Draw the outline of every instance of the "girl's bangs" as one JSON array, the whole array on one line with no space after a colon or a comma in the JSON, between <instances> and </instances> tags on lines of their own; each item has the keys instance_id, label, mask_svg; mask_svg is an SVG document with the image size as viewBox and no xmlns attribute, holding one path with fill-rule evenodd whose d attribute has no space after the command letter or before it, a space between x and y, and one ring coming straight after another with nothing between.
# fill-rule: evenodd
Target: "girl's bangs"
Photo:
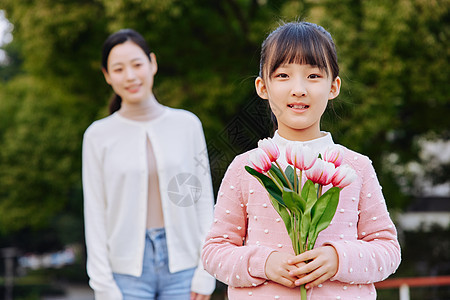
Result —
<instances>
[{"instance_id":1,"label":"girl's bangs","mask_svg":"<svg viewBox=\"0 0 450 300\"><path fill-rule=\"evenodd\" d=\"M328 67L323 42L318 39L316 35L306 32L290 30L279 35L273 42L268 52L268 60L267 69L269 77L271 76L280 65L287 63L306 64L315 66L322 70L325 70L328 76Z\"/></svg>"}]
</instances>

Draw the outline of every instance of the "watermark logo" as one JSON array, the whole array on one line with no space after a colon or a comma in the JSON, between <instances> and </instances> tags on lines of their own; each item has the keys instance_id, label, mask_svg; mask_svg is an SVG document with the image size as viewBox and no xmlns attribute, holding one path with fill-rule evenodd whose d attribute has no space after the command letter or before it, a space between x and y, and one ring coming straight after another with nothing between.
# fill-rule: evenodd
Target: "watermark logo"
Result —
<instances>
[{"instance_id":1,"label":"watermark logo","mask_svg":"<svg viewBox=\"0 0 450 300\"><path fill-rule=\"evenodd\" d=\"M270 118L270 111L267 105L259 98L255 97L244 106L221 131L216 134L214 139L208 141L206 149L196 154L194 158L197 167L202 168L207 175L211 171L213 182L213 186L219 186L228 166L235 156L256 147L258 140L271 134L272 124Z\"/></svg>"},{"instance_id":2,"label":"watermark logo","mask_svg":"<svg viewBox=\"0 0 450 300\"><path fill-rule=\"evenodd\" d=\"M169 183L168 188L168 195L170 200L176 205L182 207L188 207L193 205L200 199L202 192L202 188L200 180L194 175L190 173L180 173L172 178Z\"/></svg>"}]
</instances>

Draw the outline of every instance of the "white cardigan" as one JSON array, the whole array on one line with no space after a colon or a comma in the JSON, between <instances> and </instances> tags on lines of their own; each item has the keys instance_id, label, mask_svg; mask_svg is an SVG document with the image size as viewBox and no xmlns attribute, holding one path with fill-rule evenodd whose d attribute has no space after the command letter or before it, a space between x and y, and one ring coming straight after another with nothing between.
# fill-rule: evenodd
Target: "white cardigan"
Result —
<instances>
[{"instance_id":1,"label":"white cardigan","mask_svg":"<svg viewBox=\"0 0 450 300\"><path fill-rule=\"evenodd\" d=\"M157 165L169 258L169 270L174 272L197 267L192 283L192 291L202 294L211 294L215 287L215 279L204 270L200 258L201 249L213 218L213 194L207 150L201 122L195 115L187 111L165 107L164 112L155 119L148 122L139 122L124 118L117 113L95 122L85 131L83 143L83 181L85 228L87 255L87 271L90 278L90 286L94 289L96 299L123 299L111 273L118 273L141 276L145 243L147 208L147 188L148 176L147 172L146 143L147 135L151 141ZM188 178L200 180L200 188L179 182L181 189L177 192L177 183L174 179L183 179L184 174ZM190 192L195 201L179 204L177 196L183 196Z\"/></svg>"}]
</instances>

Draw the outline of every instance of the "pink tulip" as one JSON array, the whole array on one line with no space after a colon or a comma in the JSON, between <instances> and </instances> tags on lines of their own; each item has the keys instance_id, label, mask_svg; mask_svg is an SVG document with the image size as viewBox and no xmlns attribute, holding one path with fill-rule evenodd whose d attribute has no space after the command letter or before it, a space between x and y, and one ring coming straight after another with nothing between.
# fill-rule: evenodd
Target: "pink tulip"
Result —
<instances>
[{"instance_id":1,"label":"pink tulip","mask_svg":"<svg viewBox=\"0 0 450 300\"><path fill-rule=\"evenodd\" d=\"M342 164L343 158L343 151L341 147L337 146L331 146L333 147L328 147L326 151L324 152L323 156L323 160L334 164L336 166L334 167L338 167Z\"/></svg>"},{"instance_id":2,"label":"pink tulip","mask_svg":"<svg viewBox=\"0 0 450 300\"><path fill-rule=\"evenodd\" d=\"M298 142L291 142L286 145L286 158L288 163L292 165L301 170L307 170L311 168L314 164L317 159L317 155L310 147Z\"/></svg>"},{"instance_id":3,"label":"pink tulip","mask_svg":"<svg viewBox=\"0 0 450 300\"><path fill-rule=\"evenodd\" d=\"M335 172L335 168L334 164L325 161L320 159L317 159L313 166L308 170L305 171L306 177L315 183L317 183L324 186L329 184Z\"/></svg>"},{"instance_id":4,"label":"pink tulip","mask_svg":"<svg viewBox=\"0 0 450 300\"><path fill-rule=\"evenodd\" d=\"M331 180L332 185L340 188L344 188L345 187L354 181L357 177L356 171L347 165L341 165L340 167L336 168L336 171L333 176Z\"/></svg>"},{"instance_id":5,"label":"pink tulip","mask_svg":"<svg viewBox=\"0 0 450 300\"><path fill-rule=\"evenodd\" d=\"M262 149L266 153L269 158L271 162L275 162L278 158L280 156L280 152L278 147L277 146L273 141L273 140L269 138L267 138L260 140L258 143L258 148Z\"/></svg>"},{"instance_id":6,"label":"pink tulip","mask_svg":"<svg viewBox=\"0 0 450 300\"><path fill-rule=\"evenodd\" d=\"M259 148L257 148L249 154L248 161L251 167L252 167L257 171L261 173L264 173L268 171L271 167L271 161L269 157L265 152L265 151Z\"/></svg>"},{"instance_id":7,"label":"pink tulip","mask_svg":"<svg viewBox=\"0 0 450 300\"><path fill-rule=\"evenodd\" d=\"M292 150L294 146L297 143L293 142L288 142L286 145L286 149L285 151L287 163L291 165L295 165L294 164L292 161L291 156Z\"/></svg>"}]
</instances>

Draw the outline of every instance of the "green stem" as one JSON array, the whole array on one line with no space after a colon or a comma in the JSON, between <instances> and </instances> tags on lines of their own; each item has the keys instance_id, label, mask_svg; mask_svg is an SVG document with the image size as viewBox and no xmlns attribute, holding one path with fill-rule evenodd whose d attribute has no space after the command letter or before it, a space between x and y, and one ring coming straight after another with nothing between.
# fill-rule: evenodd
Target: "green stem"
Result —
<instances>
[{"instance_id":1,"label":"green stem","mask_svg":"<svg viewBox=\"0 0 450 300\"><path fill-rule=\"evenodd\" d=\"M301 189L302 185L302 171L300 168L299 179L299 191Z\"/></svg>"},{"instance_id":2,"label":"green stem","mask_svg":"<svg viewBox=\"0 0 450 300\"><path fill-rule=\"evenodd\" d=\"M300 254L306 251L304 251L305 246L303 244L303 238L301 229L299 227L298 231L299 235L299 238L298 242L299 246L298 253L296 253L296 255Z\"/></svg>"},{"instance_id":3,"label":"green stem","mask_svg":"<svg viewBox=\"0 0 450 300\"><path fill-rule=\"evenodd\" d=\"M295 165L294 167L294 192L298 193L297 182L297 173Z\"/></svg>"},{"instance_id":4,"label":"green stem","mask_svg":"<svg viewBox=\"0 0 450 300\"><path fill-rule=\"evenodd\" d=\"M294 253L298 254L298 236L296 228L297 228L297 220L294 214L292 214L291 217L291 224L293 225L292 228L293 229L292 234L293 239L292 242L294 250Z\"/></svg>"},{"instance_id":5,"label":"green stem","mask_svg":"<svg viewBox=\"0 0 450 300\"><path fill-rule=\"evenodd\" d=\"M301 254L303 251L302 239L300 235L300 238L298 239L299 249L297 253L295 254L297 255Z\"/></svg>"},{"instance_id":6,"label":"green stem","mask_svg":"<svg viewBox=\"0 0 450 300\"><path fill-rule=\"evenodd\" d=\"M321 198L320 197L322 194L322 190L323 186L319 184L317 194L317 198Z\"/></svg>"},{"instance_id":7,"label":"green stem","mask_svg":"<svg viewBox=\"0 0 450 300\"><path fill-rule=\"evenodd\" d=\"M270 172L266 174L268 175L271 180L272 178L272 180L277 186L280 190L281 191L283 191L283 187L279 184L275 178L273 178L271 173Z\"/></svg>"},{"instance_id":8,"label":"green stem","mask_svg":"<svg viewBox=\"0 0 450 300\"><path fill-rule=\"evenodd\" d=\"M292 184L291 184L282 168L281 167L276 160L275 163L280 170L289 187L292 191L293 189Z\"/></svg>"},{"instance_id":9,"label":"green stem","mask_svg":"<svg viewBox=\"0 0 450 300\"><path fill-rule=\"evenodd\" d=\"M301 295L301 300L307 300L306 290L305 285L301 285L300 287Z\"/></svg>"}]
</instances>

